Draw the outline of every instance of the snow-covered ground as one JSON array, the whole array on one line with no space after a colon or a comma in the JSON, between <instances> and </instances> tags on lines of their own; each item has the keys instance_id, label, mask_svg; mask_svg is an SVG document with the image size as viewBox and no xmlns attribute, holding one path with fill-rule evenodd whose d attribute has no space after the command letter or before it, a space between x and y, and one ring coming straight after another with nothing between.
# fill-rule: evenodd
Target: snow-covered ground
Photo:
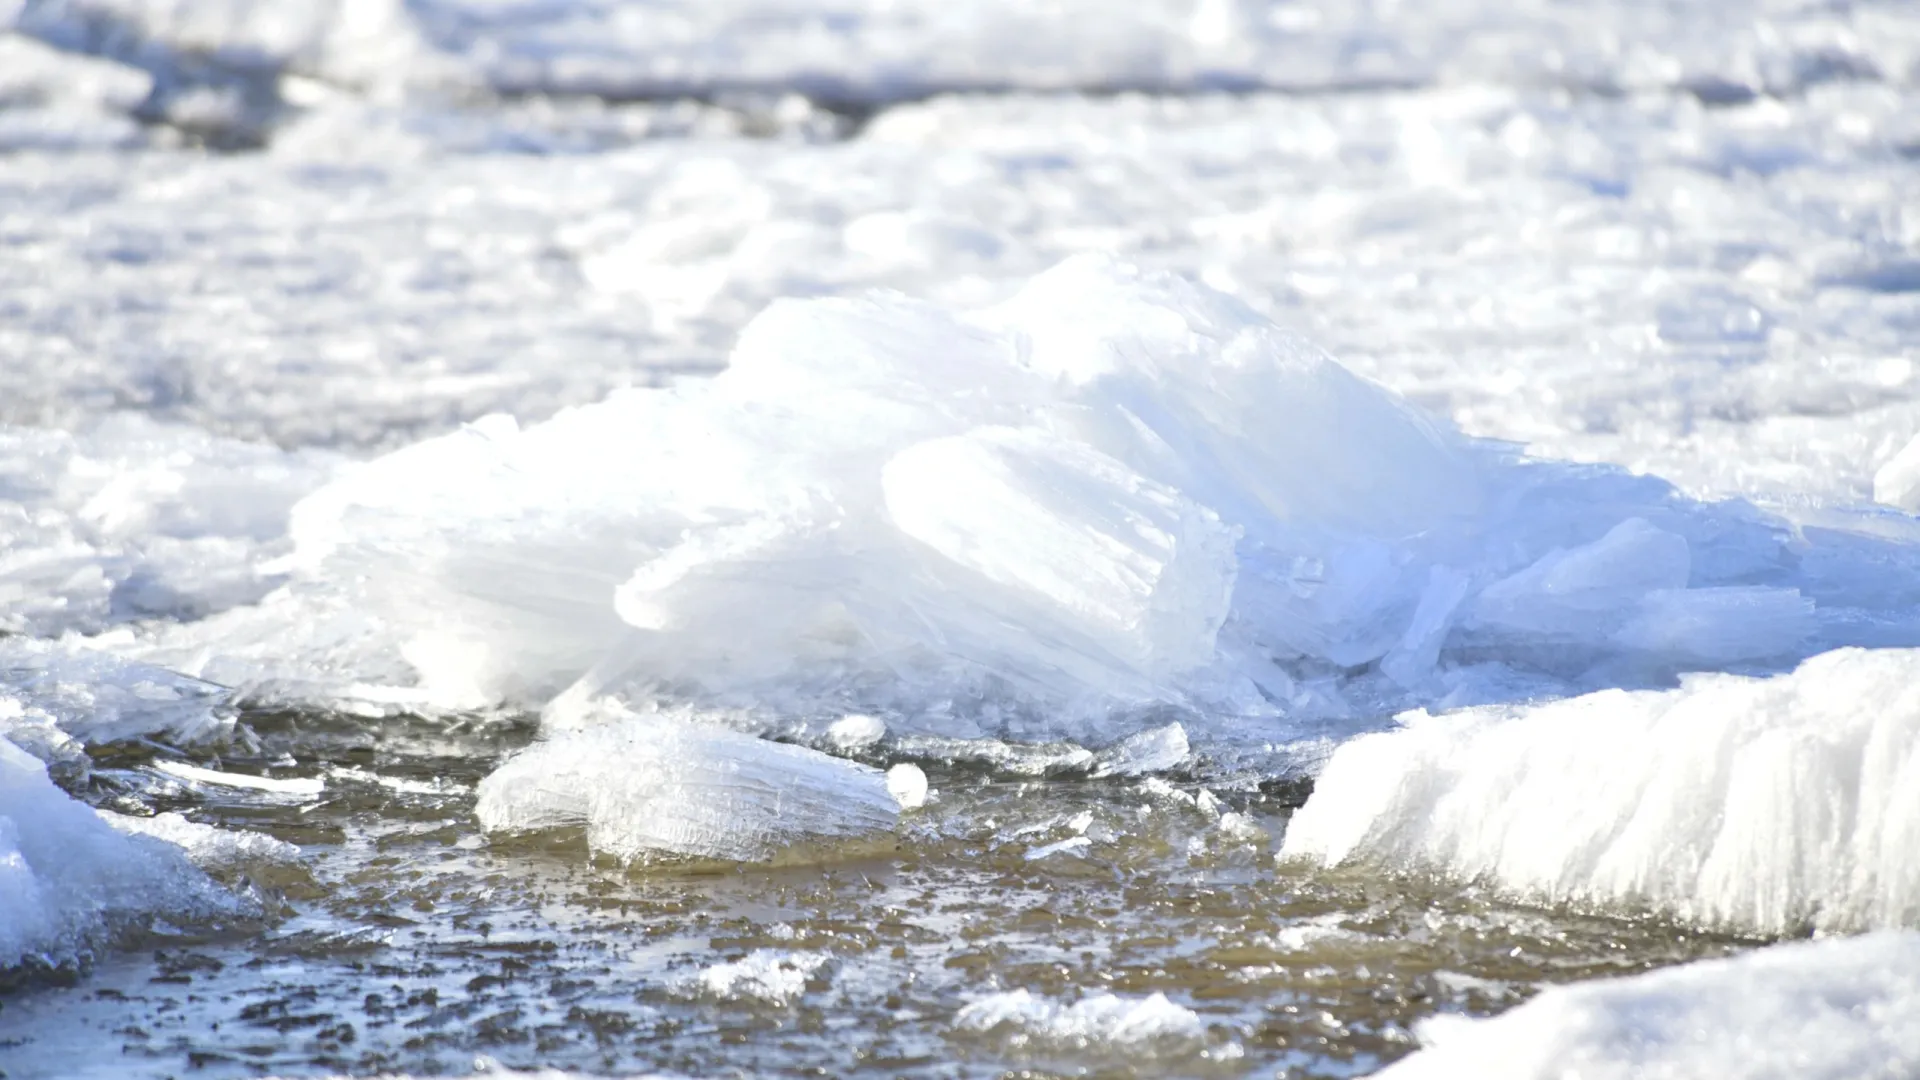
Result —
<instances>
[{"instance_id":1,"label":"snow-covered ground","mask_svg":"<svg viewBox=\"0 0 1920 1080\"><path fill-rule=\"evenodd\" d=\"M0 635L0 887L23 897L0 920L0 958L78 953L143 920L250 910L156 841L109 831L46 779L85 774L87 745L153 735L177 746L234 737L233 708L273 704L355 715L542 709L548 736L482 786L488 828L584 827L598 850L764 857L770 846L888 829L898 797L870 764L910 746L1180 738L1167 765L1264 747L1290 763L1332 755L1281 854L1480 879L1516 896L1772 934L1917 925L1914 655L1920 629L1920 16L1908 2L1268 3L1240 0L893 2L0 0ZM1562 1038L1523 1018L1640 1007L1577 988L1474 1030L1473 1040ZM1048 1033L1106 1008L1003 997L987 1029ZM1719 1025L1717 969L1658 984ZM1869 1056L1897 1043L1906 1010L1828 1044ZM1616 1062L1635 1039L1573 1035L1541 1052ZM1823 979L1870 960L1823 945L1794 958ZM1906 944L1876 954L1889 987L1915 970ZM751 739L767 733L864 759L860 766ZM1684 1053L1739 1055L1739 1035Z\"/></svg>"}]
</instances>

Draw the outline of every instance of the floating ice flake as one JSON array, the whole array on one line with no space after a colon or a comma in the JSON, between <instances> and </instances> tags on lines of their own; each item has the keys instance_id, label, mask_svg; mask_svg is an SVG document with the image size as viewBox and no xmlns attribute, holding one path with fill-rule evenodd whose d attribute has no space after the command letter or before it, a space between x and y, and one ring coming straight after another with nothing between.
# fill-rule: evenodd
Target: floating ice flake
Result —
<instances>
[{"instance_id":1,"label":"floating ice flake","mask_svg":"<svg viewBox=\"0 0 1920 1080\"><path fill-rule=\"evenodd\" d=\"M767 949L757 949L738 961L709 966L686 980L682 989L719 1000L750 1000L781 1006L793 1003L806 993L808 983L833 959L829 954Z\"/></svg>"}]
</instances>

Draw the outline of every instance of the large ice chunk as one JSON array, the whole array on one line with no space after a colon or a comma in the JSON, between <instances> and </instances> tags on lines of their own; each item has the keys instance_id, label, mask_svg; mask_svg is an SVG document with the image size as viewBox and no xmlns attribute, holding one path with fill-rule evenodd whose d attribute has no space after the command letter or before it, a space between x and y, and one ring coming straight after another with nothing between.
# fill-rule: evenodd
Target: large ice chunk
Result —
<instances>
[{"instance_id":1,"label":"large ice chunk","mask_svg":"<svg viewBox=\"0 0 1920 1080\"><path fill-rule=\"evenodd\" d=\"M1578 1075L1583 1080L1638 1080L1651 1077L1727 1080L1888 1080L1920 1074L1920 934L1882 933L1856 938L1780 945L1730 959L1704 961L1632 977L1550 988L1517 1009L1484 1021L1446 1015L1429 1019L1415 1029L1425 1049L1375 1075L1381 1080L1551 1080Z\"/></svg>"},{"instance_id":2,"label":"large ice chunk","mask_svg":"<svg viewBox=\"0 0 1920 1080\"><path fill-rule=\"evenodd\" d=\"M1287 832L1282 855L1333 864L1357 859L1438 869L1531 899L1624 909L1648 907L1701 924L1770 934L1920 925L1920 783L1920 651L1847 649L1817 656L1779 678L1696 675L1675 691L1608 691L1533 707L1485 708L1444 716L1408 715L1399 730L1358 737L1337 749Z\"/></svg>"},{"instance_id":3,"label":"large ice chunk","mask_svg":"<svg viewBox=\"0 0 1920 1080\"><path fill-rule=\"evenodd\" d=\"M1833 644L1920 640L1920 562L1891 541L1800 529L1741 504L1690 503L1664 483L1607 469L1538 462L1466 438L1220 292L1101 256L1071 257L997 305L956 311L890 294L775 303L745 328L724 374L662 391L625 391L527 427L500 415L349 468L290 511L291 553L265 568L290 580L263 603L155 634L128 652L263 696L363 708L541 707L558 726L577 725L603 702L755 711L761 730L868 714L898 734L1072 740L1094 748L1173 718L1212 738L1244 721L1367 715L1443 700L1499 700L1521 685L1554 692L1665 680L1677 671L1783 664ZM1490 660L1505 673L1486 680L1461 671Z\"/></svg>"}]
</instances>

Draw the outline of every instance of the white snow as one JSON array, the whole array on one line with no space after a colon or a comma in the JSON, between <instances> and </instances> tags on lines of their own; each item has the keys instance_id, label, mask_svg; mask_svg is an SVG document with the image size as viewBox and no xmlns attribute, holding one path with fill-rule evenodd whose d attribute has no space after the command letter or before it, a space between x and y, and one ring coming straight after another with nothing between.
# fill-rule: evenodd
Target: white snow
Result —
<instances>
[{"instance_id":1,"label":"white snow","mask_svg":"<svg viewBox=\"0 0 1920 1080\"><path fill-rule=\"evenodd\" d=\"M1703 961L1642 975L1549 988L1524 1005L1489 1020L1436 1016L1415 1028L1424 1049L1375 1075L1380 1080L1546 1080L1577 1076L1584 1080L1891 1080L1920 1072L1920 933L1881 933L1860 937L1778 945L1731 959Z\"/></svg>"},{"instance_id":2,"label":"white snow","mask_svg":"<svg viewBox=\"0 0 1920 1080\"><path fill-rule=\"evenodd\" d=\"M1147 0L1119 9L1085 0L1036 5L990 0L956 9L928 0L883 3L659 0L639 6L596 0L529 6L474 0L341 0L296 6L241 0L23 0L11 19L18 28L62 47L109 54L175 81L239 82L248 74L270 87L282 71L352 89L439 85L520 93L583 93L627 97L693 92L809 92L840 101L884 100L953 88L1273 87L1303 89L1485 80L1630 90L1695 87L1702 96L1793 92L1840 77L1909 81L1920 46L1894 2L1808 8L1772 0L1675 6L1637 0L1594 9L1530 2L1492 11L1475 3L1403 10L1320 1L1280 4L1259 0Z\"/></svg>"},{"instance_id":3,"label":"white snow","mask_svg":"<svg viewBox=\"0 0 1920 1080\"><path fill-rule=\"evenodd\" d=\"M147 837L124 835L92 810L54 787L41 763L0 736L0 972L27 964L57 967L83 963L122 933L146 927L189 926L258 915L250 903L219 887L197 870L180 846ZM191 850L219 855L198 832Z\"/></svg>"},{"instance_id":4,"label":"white snow","mask_svg":"<svg viewBox=\"0 0 1920 1080\"><path fill-rule=\"evenodd\" d=\"M338 459L316 450L290 454L271 447L214 437L193 429L124 413L89 424L78 433L0 426L0 632L52 635L65 631L91 632L143 617L190 618L261 599L277 581L262 564L284 551L288 510L329 475Z\"/></svg>"},{"instance_id":5,"label":"white snow","mask_svg":"<svg viewBox=\"0 0 1920 1080\"><path fill-rule=\"evenodd\" d=\"M1609 691L1540 705L1484 708L1444 716L1408 715L1399 730L1358 737L1337 749L1288 827L1281 856L1333 864L1357 860L1431 869L1490 883L1526 899L1630 910L1646 908L1705 925L1768 934L1902 927L1920 923L1920 869L1910 856L1920 841L1920 651L1847 649L1814 657L1789 675L1765 678L1697 674L1673 691Z\"/></svg>"}]
</instances>

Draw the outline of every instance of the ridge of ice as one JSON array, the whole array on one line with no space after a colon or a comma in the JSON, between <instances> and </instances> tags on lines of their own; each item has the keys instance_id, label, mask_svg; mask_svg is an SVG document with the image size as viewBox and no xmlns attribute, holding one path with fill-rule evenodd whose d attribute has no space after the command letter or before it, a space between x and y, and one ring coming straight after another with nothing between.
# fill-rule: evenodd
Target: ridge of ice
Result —
<instances>
[{"instance_id":1,"label":"ridge of ice","mask_svg":"<svg viewBox=\"0 0 1920 1080\"><path fill-rule=\"evenodd\" d=\"M1288 828L1281 855L1331 864L1360 860L1436 869L1534 900L1656 910L1696 923L1771 935L1920 925L1920 758L1920 651L1844 649L1813 657L1789 674L1768 678L1696 674L1671 691L1607 691L1539 705L1479 708L1448 715L1408 714L1397 730L1360 736L1337 748Z\"/></svg>"},{"instance_id":2,"label":"ridge of ice","mask_svg":"<svg viewBox=\"0 0 1920 1080\"><path fill-rule=\"evenodd\" d=\"M224 828L191 821L178 813L170 812L144 817L99 811L99 816L116 830L129 835L150 837L178 847L194 865L212 872L229 872L263 864L291 864L299 858L300 850L297 846L260 832Z\"/></svg>"},{"instance_id":3,"label":"ridge of ice","mask_svg":"<svg viewBox=\"0 0 1920 1080\"><path fill-rule=\"evenodd\" d=\"M1548 988L1527 1003L1491 1019L1437 1016L1415 1026L1423 1050L1373 1075L1380 1080L1550 1080L1577 1075L1583 1080L1643 1080L1656 1077L1725 1080L1897 1080L1920 1073L1920 934L1891 932L1852 938L1781 944L1727 959L1706 960L1639 975Z\"/></svg>"}]
</instances>

